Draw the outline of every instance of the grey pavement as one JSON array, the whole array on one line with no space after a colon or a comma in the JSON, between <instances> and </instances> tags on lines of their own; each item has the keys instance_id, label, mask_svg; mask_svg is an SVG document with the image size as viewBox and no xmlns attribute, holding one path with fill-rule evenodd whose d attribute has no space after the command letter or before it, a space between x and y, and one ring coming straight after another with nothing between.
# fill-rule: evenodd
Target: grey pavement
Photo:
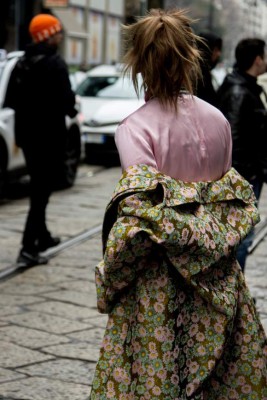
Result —
<instances>
[{"instance_id":1,"label":"grey pavement","mask_svg":"<svg viewBox=\"0 0 267 400\"><path fill-rule=\"evenodd\" d=\"M49 264L28 269L6 281L0 283L0 400L88 400L92 379L107 318L97 312L94 278L94 267L101 258L101 236L100 232L88 240L63 251L50 260ZM70 189L53 194L47 211L48 223L52 232L66 240L86 230L102 223L105 207L120 175L120 168L114 168L100 171L98 168L84 165L80 169L76 185ZM14 200L0 206L0 239L1 243L0 272L9 265L13 264L19 249L23 226L28 208L28 198ZM247 281L253 295L256 299L262 322L267 332L267 276L266 272L267 242L266 237L249 257L246 273ZM265 186L260 205L261 215L267 215L267 191Z\"/></svg>"}]
</instances>

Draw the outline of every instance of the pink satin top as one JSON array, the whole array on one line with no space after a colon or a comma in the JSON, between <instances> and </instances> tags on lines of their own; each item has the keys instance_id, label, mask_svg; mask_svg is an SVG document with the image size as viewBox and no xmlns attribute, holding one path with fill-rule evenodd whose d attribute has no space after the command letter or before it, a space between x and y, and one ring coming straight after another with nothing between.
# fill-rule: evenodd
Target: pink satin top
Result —
<instances>
[{"instance_id":1,"label":"pink satin top","mask_svg":"<svg viewBox=\"0 0 267 400\"><path fill-rule=\"evenodd\" d=\"M176 179L189 182L210 181L221 178L231 167L232 151L232 143L230 125L220 111L206 102L194 96L184 95L179 99L177 114L171 109L164 109L156 98L150 100L124 120L117 129L115 136L116 145L118 149L123 170L132 165L143 163L147 164Z\"/></svg>"}]
</instances>

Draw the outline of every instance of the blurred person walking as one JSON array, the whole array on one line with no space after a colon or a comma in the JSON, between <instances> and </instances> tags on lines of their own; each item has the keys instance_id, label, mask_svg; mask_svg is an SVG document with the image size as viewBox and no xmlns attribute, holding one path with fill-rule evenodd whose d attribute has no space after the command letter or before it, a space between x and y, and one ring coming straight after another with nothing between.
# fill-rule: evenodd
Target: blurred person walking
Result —
<instances>
[{"instance_id":1,"label":"blurred person walking","mask_svg":"<svg viewBox=\"0 0 267 400\"><path fill-rule=\"evenodd\" d=\"M21 250L17 261L19 265L28 266L47 263L47 259L38 253L60 243L60 238L52 236L47 227L45 214L49 199L64 162L66 132L65 115L72 117L76 116L75 103L75 96L71 89L67 67L64 61L57 52L59 44L62 40L62 27L60 21L52 15L46 14L39 14L32 19L29 26L29 31L33 40L32 44L27 47L24 55L17 63L12 73L5 102L5 106L15 109L15 132L17 145L22 148L31 180L30 187L30 206L24 231Z\"/></svg>"},{"instance_id":2,"label":"blurred person walking","mask_svg":"<svg viewBox=\"0 0 267 400\"><path fill-rule=\"evenodd\" d=\"M115 138L121 160L123 175L106 210L103 227L103 259L96 268L97 301L99 312L110 314L92 386L91 400L110 399L162 399L240 399L250 393L255 400L261 400L267 397L266 338L240 268L235 257L235 249L239 242L259 219L253 191L248 182L231 167L231 135L229 123L220 111L206 102L192 95L195 80L200 71L200 55L196 45L198 38L190 27L191 20L180 10L168 11L152 10L147 15L124 29L129 38L129 49L125 57L126 71L130 71L137 91L140 72L146 93L146 103L122 122L116 132Z\"/></svg>"},{"instance_id":3,"label":"blurred person walking","mask_svg":"<svg viewBox=\"0 0 267 400\"><path fill-rule=\"evenodd\" d=\"M233 152L232 159L233 167L246 179L252 184L257 200L259 200L262 188L264 182L267 182L267 113L261 98L261 94L263 94L263 88L257 84L257 77L266 72L266 65L265 42L257 38L248 38L240 41L237 45L235 51L235 55L236 61L233 72L227 75L218 93L220 102L220 108L230 123L231 127L233 143ZM237 253L237 257L243 271L244 271L249 247L253 240L253 231L240 245Z\"/></svg>"},{"instance_id":4,"label":"blurred person walking","mask_svg":"<svg viewBox=\"0 0 267 400\"><path fill-rule=\"evenodd\" d=\"M206 101L216 107L218 107L218 98L217 91L214 87L212 74L211 72L215 67L219 61L221 55L223 42L221 38L214 34L210 32L203 32L198 35L201 37L202 41L199 41L198 47L201 52L201 68L202 76L198 80L197 84L196 95L200 98Z\"/></svg>"}]
</instances>

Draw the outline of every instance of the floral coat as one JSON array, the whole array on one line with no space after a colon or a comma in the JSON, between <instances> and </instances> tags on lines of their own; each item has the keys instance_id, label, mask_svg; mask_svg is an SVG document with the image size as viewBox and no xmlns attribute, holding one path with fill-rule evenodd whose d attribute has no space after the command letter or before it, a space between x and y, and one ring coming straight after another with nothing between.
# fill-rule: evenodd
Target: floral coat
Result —
<instances>
[{"instance_id":1,"label":"floral coat","mask_svg":"<svg viewBox=\"0 0 267 400\"><path fill-rule=\"evenodd\" d=\"M104 259L96 268L96 280L99 312L110 314L91 391L91 400L201 400L267 400L267 344L264 332L240 268L235 258L235 248L258 221L259 216L251 186L233 168L218 181L210 182L188 183L175 180L146 165L141 164L126 169L107 208L103 228Z\"/></svg>"}]
</instances>

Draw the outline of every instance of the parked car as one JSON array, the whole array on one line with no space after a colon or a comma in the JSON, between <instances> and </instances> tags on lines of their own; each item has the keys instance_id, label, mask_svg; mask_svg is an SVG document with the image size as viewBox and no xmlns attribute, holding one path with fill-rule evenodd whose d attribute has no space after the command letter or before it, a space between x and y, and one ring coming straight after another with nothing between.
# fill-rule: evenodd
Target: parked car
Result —
<instances>
[{"instance_id":1,"label":"parked car","mask_svg":"<svg viewBox=\"0 0 267 400\"><path fill-rule=\"evenodd\" d=\"M81 108L84 120L82 126L82 139L85 145L85 154L88 161L92 163L102 164L106 164L110 162L110 156L118 155L114 140L114 135L118 125L122 120L137 109L144 104L144 94L142 91L138 99L134 87L129 77L123 77L121 65L117 66L109 65L101 65L89 71L85 80L77 88L76 93L80 96Z\"/></svg>"},{"instance_id":2,"label":"parked car","mask_svg":"<svg viewBox=\"0 0 267 400\"><path fill-rule=\"evenodd\" d=\"M69 78L71 83L72 90L75 91L80 84L86 77L86 73L82 71L77 71L69 74Z\"/></svg>"},{"instance_id":3,"label":"parked car","mask_svg":"<svg viewBox=\"0 0 267 400\"><path fill-rule=\"evenodd\" d=\"M16 146L14 130L14 110L3 107L9 80L13 69L18 59L25 53L21 52L13 52L6 55L6 57L0 61L0 198L6 184L12 179L22 176L26 171L25 161L21 149ZM67 143L65 151L64 172L64 176L60 177L57 187L60 188L68 187L74 184L81 151L81 125L80 120L79 115L73 119L67 118Z\"/></svg>"}]
</instances>

